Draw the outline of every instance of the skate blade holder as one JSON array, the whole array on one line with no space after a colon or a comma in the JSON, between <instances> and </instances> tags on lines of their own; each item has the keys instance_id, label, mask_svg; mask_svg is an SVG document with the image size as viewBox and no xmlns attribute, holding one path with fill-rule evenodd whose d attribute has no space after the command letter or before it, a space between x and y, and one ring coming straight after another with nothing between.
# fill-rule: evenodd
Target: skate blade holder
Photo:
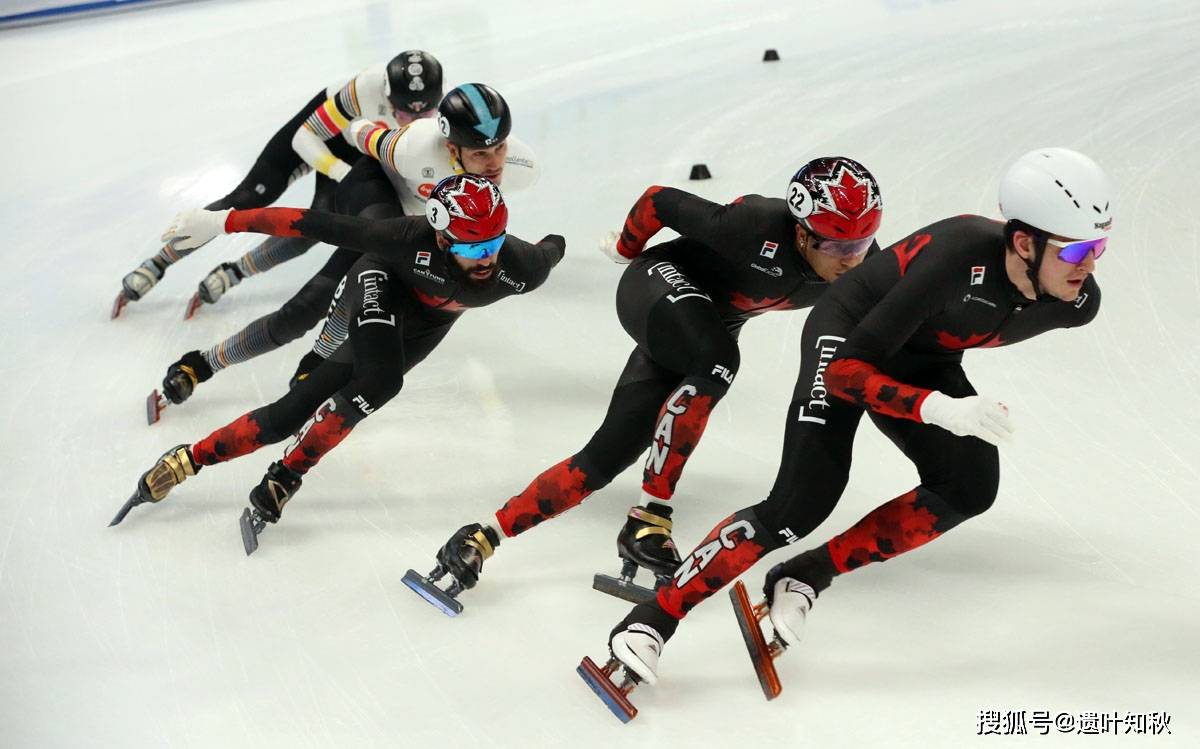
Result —
<instances>
[{"instance_id":1,"label":"skate blade holder","mask_svg":"<svg viewBox=\"0 0 1200 749\"><path fill-rule=\"evenodd\" d=\"M614 715L624 723L628 723L638 715L638 709L628 700L628 694L635 688L636 683L629 675L622 672L622 680L619 685L613 681L612 676L621 666L620 661L614 657L610 658L603 668L597 666L590 658L585 656L576 669L577 673L589 686Z\"/></svg>"},{"instance_id":2,"label":"skate blade holder","mask_svg":"<svg viewBox=\"0 0 1200 749\"><path fill-rule=\"evenodd\" d=\"M251 555L259 547L258 536L265 528L267 522L257 511L245 507L239 521L239 525L246 555Z\"/></svg>"},{"instance_id":3,"label":"skate blade holder","mask_svg":"<svg viewBox=\"0 0 1200 749\"><path fill-rule=\"evenodd\" d=\"M423 576L412 569L408 569L401 581L410 589L430 604L444 613L447 617L455 617L463 611L463 605L454 597L462 590L456 581L445 591L435 585L435 581L444 576L445 572L439 573L439 568L435 568L428 576Z\"/></svg>"},{"instance_id":4,"label":"skate blade holder","mask_svg":"<svg viewBox=\"0 0 1200 749\"><path fill-rule=\"evenodd\" d=\"M117 319L126 305L128 304L129 300L124 291L118 292L118 294L112 306L110 314L110 319Z\"/></svg>"},{"instance_id":5,"label":"skate blade holder","mask_svg":"<svg viewBox=\"0 0 1200 749\"><path fill-rule=\"evenodd\" d=\"M620 577L613 577L609 575L595 574L593 580L593 589L635 604L648 603L656 599L656 591L637 584L633 579L638 569L638 565L634 562L625 559L623 563Z\"/></svg>"},{"instance_id":6,"label":"skate blade holder","mask_svg":"<svg viewBox=\"0 0 1200 749\"><path fill-rule=\"evenodd\" d=\"M170 404L159 392L156 387L147 397L146 402L146 416L148 425L152 425L156 423L160 420L162 411Z\"/></svg>"},{"instance_id":7,"label":"skate blade holder","mask_svg":"<svg viewBox=\"0 0 1200 749\"><path fill-rule=\"evenodd\" d=\"M203 306L203 301L200 296L199 292L195 292L190 299L186 308L184 316L184 320L191 320L199 309Z\"/></svg>"},{"instance_id":8,"label":"skate blade holder","mask_svg":"<svg viewBox=\"0 0 1200 749\"><path fill-rule=\"evenodd\" d=\"M744 584L739 580L734 585L729 594L740 629L748 652L766 700L774 700L783 690L774 665L774 659L784 652L785 647L777 638L768 644L764 637L760 622L770 614L766 600L756 605L751 604Z\"/></svg>"}]
</instances>

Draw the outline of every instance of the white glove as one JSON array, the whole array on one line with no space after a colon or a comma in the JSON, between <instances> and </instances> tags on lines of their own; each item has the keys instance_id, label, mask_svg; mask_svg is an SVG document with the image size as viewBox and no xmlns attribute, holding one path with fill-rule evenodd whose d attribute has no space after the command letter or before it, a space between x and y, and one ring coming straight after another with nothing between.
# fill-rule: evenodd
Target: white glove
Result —
<instances>
[{"instance_id":1,"label":"white glove","mask_svg":"<svg viewBox=\"0 0 1200 749\"><path fill-rule=\"evenodd\" d=\"M194 209L181 212L175 217L172 224L163 234L161 238L165 244L175 250L193 250L202 246L217 236L224 233L224 229L230 210L216 211Z\"/></svg>"},{"instance_id":2,"label":"white glove","mask_svg":"<svg viewBox=\"0 0 1200 749\"><path fill-rule=\"evenodd\" d=\"M980 396L971 396L963 398L953 398L939 391L933 391L922 403L919 416L923 422L941 427L958 436L974 436L996 446L1011 439L1014 429L1008 414L1008 409L1003 403Z\"/></svg>"},{"instance_id":3,"label":"white glove","mask_svg":"<svg viewBox=\"0 0 1200 749\"><path fill-rule=\"evenodd\" d=\"M605 255L615 262L621 264L629 264L633 259L621 255L617 249L617 243L620 237L620 232L616 231L609 231L603 237L600 243L599 248Z\"/></svg>"}]
</instances>

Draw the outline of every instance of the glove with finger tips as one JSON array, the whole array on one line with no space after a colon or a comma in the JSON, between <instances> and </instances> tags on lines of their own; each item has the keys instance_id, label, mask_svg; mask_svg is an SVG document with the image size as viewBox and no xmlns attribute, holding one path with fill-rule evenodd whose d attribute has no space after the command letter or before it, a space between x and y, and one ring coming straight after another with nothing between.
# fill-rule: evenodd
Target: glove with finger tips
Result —
<instances>
[{"instance_id":1,"label":"glove with finger tips","mask_svg":"<svg viewBox=\"0 0 1200 749\"><path fill-rule=\"evenodd\" d=\"M962 398L954 398L934 390L922 402L919 415L922 421L945 429L956 435L976 437L997 446L1010 440L1014 430L1005 404L978 395Z\"/></svg>"},{"instance_id":2,"label":"glove with finger tips","mask_svg":"<svg viewBox=\"0 0 1200 749\"><path fill-rule=\"evenodd\" d=\"M231 210L211 211L200 209L194 209L178 213L172 224L162 235L162 241L168 246L177 251L193 250L205 244L224 232L225 224Z\"/></svg>"}]
</instances>

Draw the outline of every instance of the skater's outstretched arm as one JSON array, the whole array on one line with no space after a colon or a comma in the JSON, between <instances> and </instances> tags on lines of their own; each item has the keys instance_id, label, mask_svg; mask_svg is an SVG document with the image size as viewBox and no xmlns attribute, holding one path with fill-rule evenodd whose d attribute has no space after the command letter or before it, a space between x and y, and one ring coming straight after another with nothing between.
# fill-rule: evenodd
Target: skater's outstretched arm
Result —
<instances>
[{"instance_id":1,"label":"skater's outstretched arm","mask_svg":"<svg viewBox=\"0 0 1200 749\"><path fill-rule=\"evenodd\" d=\"M218 211L194 210L180 213L162 239L172 246L188 249L199 247L221 233L251 232L284 237L304 237L388 258L392 258L435 245L434 233L424 216L402 217L391 219L371 219L296 208L267 208L263 209Z\"/></svg>"},{"instance_id":2,"label":"skater's outstretched arm","mask_svg":"<svg viewBox=\"0 0 1200 749\"><path fill-rule=\"evenodd\" d=\"M531 291L541 286L547 279L551 271L561 260L565 253L565 240L561 235L550 234L535 244L531 244L513 235L508 235L502 251L513 257L511 272L517 274L524 283L523 292ZM506 266L510 260L505 259Z\"/></svg>"},{"instance_id":3,"label":"skater's outstretched arm","mask_svg":"<svg viewBox=\"0 0 1200 749\"><path fill-rule=\"evenodd\" d=\"M718 204L682 190L655 185L648 188L630 210L616 244L616 251L625 259L633 259L641 253L649 239L664 227L674 230L683 236L702 241L720 251L737 235L738 227L745 227L744 221L750 220L749 211L745 217L742 197L727 205Z\"/></svg>"},{"instance_id":4,"label":"skater's outstretched arm","mask_svg":"<svg viewBox=\"0 0 1200 749\"><path fill-rule=\"evenodd\" d=\"M360 107L360 96L375 89L382 89L385 72L381 69L372 69L359 74L313 112L292 137L292 149L315 170L340 182L348 173L351 166L333 154L326 144L328 140L338 136L352 120L362 115Z\"/></svg>"}]
</instances>

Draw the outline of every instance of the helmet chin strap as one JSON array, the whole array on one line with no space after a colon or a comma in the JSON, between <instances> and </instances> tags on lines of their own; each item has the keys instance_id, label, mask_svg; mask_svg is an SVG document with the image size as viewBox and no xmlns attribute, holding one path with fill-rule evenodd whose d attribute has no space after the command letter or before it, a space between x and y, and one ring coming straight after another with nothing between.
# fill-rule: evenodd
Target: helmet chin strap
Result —
<instances>
[{"instance_id":1,"label":"helmet chin strap","mask_svg":"<svg viewBox=\"0 0 1200 749\"><path fill-rule=\"evenodd\" d=\"M1023 259L1027 269L1026 274L1032 285L1036 301L1054 301L1058 299L1050 294L1044 292L1038 279L1039 273L1044 257L1046 246L1046 242L1043 240L1039 242L1035 242L1033 255L1032 259Z\"/></svg>"}]
</instances>

